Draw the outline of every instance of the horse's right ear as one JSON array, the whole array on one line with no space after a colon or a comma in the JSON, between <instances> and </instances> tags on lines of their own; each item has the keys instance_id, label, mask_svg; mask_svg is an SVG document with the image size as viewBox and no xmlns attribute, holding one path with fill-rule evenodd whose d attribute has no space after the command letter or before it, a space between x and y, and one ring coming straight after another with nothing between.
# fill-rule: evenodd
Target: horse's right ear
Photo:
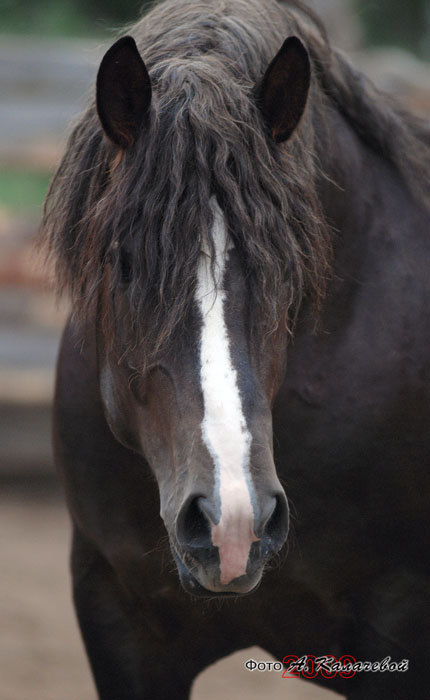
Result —
<instances>
[{"instance_id":1,"label":"horse's right ear","mask_svg":"<svg viewBox=\"0 0 430 700\"><path fill-rule=\"evenodd\" d=\"M287 38L281 48L268 67L260 85L258 97L261 109L272 138L278 143L288 140L296 128L305 110L309 91L311 76L311 69L309 56L307 50L299 38L295 36Z\"/></svg>"},{"instance_id":2,"label":"horse's right ear","mask_svg":"<svg viewBox=\"0 0 430 700\"><path fill-rule=\"evenodd\" d=\"M99 118L105 132L112 142L124 149L130 146L134 143L143 124L148 118L152 92L150 80L146 67L139 53L134 38L127 36L118 40L107 52L103 58L97 75L96 92L96 101Z\"/></svg>"}]
</instances>

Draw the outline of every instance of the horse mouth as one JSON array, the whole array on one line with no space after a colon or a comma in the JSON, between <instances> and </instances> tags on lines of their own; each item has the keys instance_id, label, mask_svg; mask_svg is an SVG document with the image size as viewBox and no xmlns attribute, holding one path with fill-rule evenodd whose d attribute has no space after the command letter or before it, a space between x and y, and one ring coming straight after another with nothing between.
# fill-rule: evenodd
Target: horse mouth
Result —
<instances>
[{"instance_id":1,"label":"horse mouth","mask_svg":"<svg viewBox=\"0 0 430 700\"><path fill-rule=\"evenodd\" d=\"M202 598L236 598L245 596L256 591L261 582L261 575L255 583L249 587L249 580L244 586L244 590L228 590L228 587L224 587L223 590L214 590L207 588L203 585L199 581L177 551L175 547L171 544L171 548L177 567L181 584L184 590L191 595ZM194 563L193 568L196 568ZM232 585L237 586L237 583Z\"/></svg>"}]
</instances>

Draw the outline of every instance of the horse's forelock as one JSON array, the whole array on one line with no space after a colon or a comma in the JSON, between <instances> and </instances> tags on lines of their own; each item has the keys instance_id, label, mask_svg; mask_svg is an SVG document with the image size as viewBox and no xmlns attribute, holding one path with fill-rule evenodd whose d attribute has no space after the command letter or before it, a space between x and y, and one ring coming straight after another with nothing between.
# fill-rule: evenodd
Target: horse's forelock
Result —
<instances>
[{"instance_id":1,"label":"horse's forelock","mask_svg":"<svg viewBox=\"0 0 430 700\"><path fill-rule=\"evenodd\" d=\"M241 253L250 291L250 300L260 332L266 334L276 329L287 308L290 326L304 294L312 290L316 299L323 295L329 245L327 228L322 219L316 192L313 156L312 103L297 133L283 150L268 140L253 89L287 30L284 16L274 3L264 0L263 5L270 9L264 25L261 2L235 0L211 5L231 7L231 14L209 23L204 11L199 18L195 2L178 3L173 12L181 12L182 26L177 26L169 13L172 2L161 5L135 29L138 42L150 41L144 54L155 90L150 124L134 145L120 157L102 135L92 106L73 133L63 162L53 183L45 209L45 235L57 260L57 276L71 291L75 313L85 316L98 293L105 267L109 263L111 299L121 290L128 297L129 323L146 361L174 340L176 331L182 328L192 305L198 258L202 239L210 239L211 221L210 198L215 192L224 211L229 231ZM111 317L112 338L116 322L114 305L104 313ZM124 266L128 267L126 284L124 278Z\"/></svg>"}]
</instances>

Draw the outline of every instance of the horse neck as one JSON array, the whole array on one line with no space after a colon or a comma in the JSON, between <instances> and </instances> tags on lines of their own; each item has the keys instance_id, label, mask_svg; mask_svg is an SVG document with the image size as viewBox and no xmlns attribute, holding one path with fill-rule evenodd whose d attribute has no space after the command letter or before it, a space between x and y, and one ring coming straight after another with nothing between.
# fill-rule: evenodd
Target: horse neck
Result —
<instances>
[{"instance_id":1,"label":"horse neck","mask_svg":"<svg viewBox=\"0 0 430 700\"><path fill-rule=\"evenodd\" d=\"M414 197L405 181L404 176L383 154L365 143L340 113L332 107L316 125L316 135L315 148L320 161L321 173L317 185L325 216L333 231L333 248L334 252L332 281L325 307L328 314L340 319L339 308L347 309L347 304L353 304L354 297L360 303L360 291L367 290L369 304L375 303L375 290L392 278L394 268L399 272L399 261L405 260L406 250L418 244L419 231L427 230L428 213ZM415 266L417 261L410 258L410 264Z\"/></svg>"},{"instance_id":2,"label":"horse neck","mask_svg":"<svg viewBox=\"0 0 430 700\"><path fill-rule=\"evenodd\" d=\"M393 176L390 168L381 157L364 144L356 133L339 112L332 107L324 113L322 120L318 115L316 127L316 150L322 173L319 177L318 188L325 215L336 234L337 242L339 237L346 243L352 235L354 239L367 229L375 212L373 207L369 206L370 202L381 201L389 196L387 185L387 176L390 180Z\"/></svg>"}]
</instances>

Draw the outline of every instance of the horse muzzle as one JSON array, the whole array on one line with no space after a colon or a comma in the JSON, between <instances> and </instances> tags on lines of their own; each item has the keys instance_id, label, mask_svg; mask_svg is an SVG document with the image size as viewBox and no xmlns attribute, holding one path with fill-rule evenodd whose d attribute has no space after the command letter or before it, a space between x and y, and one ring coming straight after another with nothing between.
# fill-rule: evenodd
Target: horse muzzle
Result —
<instances>
[{"instance_id":1,"label":"horse muzzle","mask_svg":"<svg viewBox=\"0 0 430 700\"><path fill-rule=\"evenodd\" d=\"M185 590L194 595L206 596L229 595L243 595L255 590L260 582L265 565L281 548L287 538L289 517L287 500L283 491L260 498L257 517L250 519L248 514L241 511L240 503L231 511L217 521L214 516L215 510L211 501L206 497L198 495L188 497L179 512L176 522L175 537L170 539L181 582Z\"/></svg>"}]
</instances>

